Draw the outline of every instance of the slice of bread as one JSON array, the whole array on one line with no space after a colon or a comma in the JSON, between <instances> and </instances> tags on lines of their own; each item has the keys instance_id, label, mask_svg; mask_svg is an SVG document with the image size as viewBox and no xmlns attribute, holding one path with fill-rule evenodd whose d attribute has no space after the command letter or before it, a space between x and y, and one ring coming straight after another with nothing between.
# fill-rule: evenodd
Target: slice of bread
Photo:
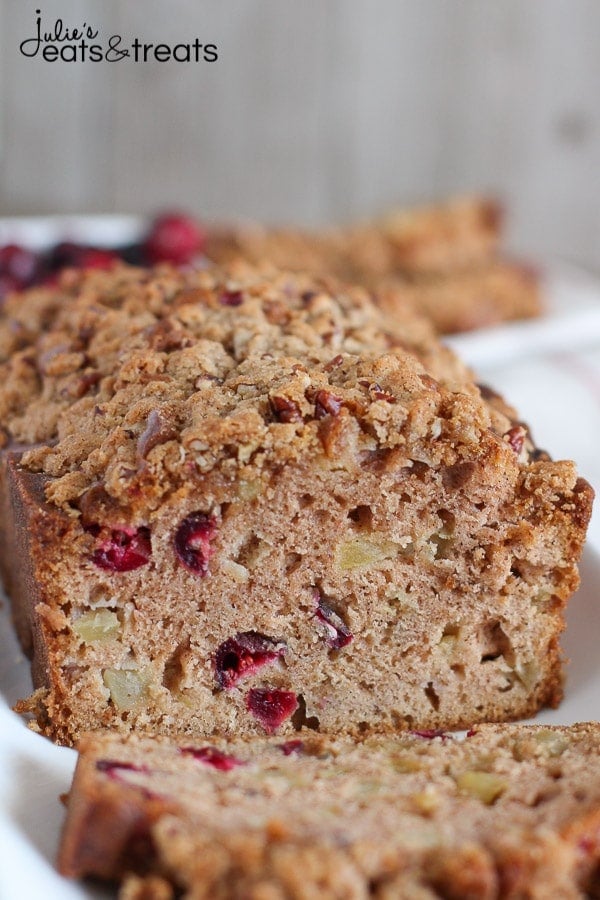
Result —
<instances>
[{"instance_id":1,"label":"slice of bread","mask_svg":"<svg viewBox=\"0 0 600 900\"><path fill-rule=\"evenodd\" d=\"M60 872L73 878L89 875L124 880L123 897L245 898L249 900L323 898L460 898L466 900L583 898L592 890L600 855L600 725L589 723L568 727L520 726L480 726L463 741L429 732L355 742L303 733L294 741L271 739L199 742L92 734L82 740L59 857Z\"/></svg>"}]
</instances>

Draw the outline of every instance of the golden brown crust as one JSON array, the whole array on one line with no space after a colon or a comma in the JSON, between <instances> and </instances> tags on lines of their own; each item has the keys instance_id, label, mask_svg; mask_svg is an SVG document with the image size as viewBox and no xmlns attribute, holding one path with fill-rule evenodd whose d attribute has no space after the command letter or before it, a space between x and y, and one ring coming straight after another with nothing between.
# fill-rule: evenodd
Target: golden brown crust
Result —
<instances>
[{"instance_id":1,"label":"golden brown crust","mask_svg":"<svg viewBox=\"0 0 600 900\"><path fill-rule=\"evenodd\" d=\"M531 269L521 264L503 260L495 260L485 264L446 273L441 276L436 274L408 280L390 277L377 284L377 295L380 307L391 315L395 315L398 308L407 306L430 319L439 333L448 334L493 326L506 321L531 318L539 315L542 311L542 301L539 280Z\"/></svg>"},{"instance_id":2,"label":"golden brown crust","mask_svg":"<svg viewBox=\"0 0 600 900\"><path fill-rule=\"evenodd\" d=\"M436 272L464 268L490 258L497 248L504 211L495 199L474 196L454 199L435 205L393 211L381 220L380 227L391 247L393 263L397 268L412 274Z\"/></svg>"}]
</instances>

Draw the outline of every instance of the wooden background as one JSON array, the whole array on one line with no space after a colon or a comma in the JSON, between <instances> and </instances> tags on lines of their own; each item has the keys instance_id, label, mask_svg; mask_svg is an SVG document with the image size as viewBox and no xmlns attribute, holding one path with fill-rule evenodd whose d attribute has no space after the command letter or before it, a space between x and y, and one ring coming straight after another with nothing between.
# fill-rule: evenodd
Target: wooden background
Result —
<instances>
[{"instance_id":1,"label":"wooden background","mask_svg":"<svg viewBox=\"0 0 600 900\"><path fill-rule=\"evenodd\" d=\"M152 211L165 206L183 206L212 217L233 214L314 224L369 214L388 205L472 189L492 190L507 200L511 213L511 244L529 253L557 253L600 269L600 0L38 0L0 0L0 212ZM217 63L46 63L21 57L18 43L32 33L36 6L49 24L59 15L69 24L93 23L105 38L117 32L127 40L217 42L221 56Z\"/></svg>"}]
</instances>

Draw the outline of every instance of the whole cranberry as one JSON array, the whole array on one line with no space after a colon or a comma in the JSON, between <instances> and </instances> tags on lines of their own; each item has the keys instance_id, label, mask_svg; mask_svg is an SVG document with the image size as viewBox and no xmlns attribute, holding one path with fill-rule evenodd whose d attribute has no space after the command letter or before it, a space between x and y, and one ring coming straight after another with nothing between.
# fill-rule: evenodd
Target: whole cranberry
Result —
<instances>
[{"instance_id":1,"label":"whole cranberry","mask_svg":"<svg viewBox=\"0 0 600 900\"><path fill-rule=\"evenodd\" d=\"M39 262L37 255L31 250L15 244L9 244L0 248L0 274L3 276L13 280L17 287L25 287L33 282L38 270Z\"/></svg>"},{"instance_id":2,"label":"whole cranberry","mask_svg":"<svg viewBox=\"0 0 600 900\"><path fill-rule=\"evenodd\" d=\"M195 219L188 215L177 213L165 213L154 220L145 243L145 251L150 263L169 262L179 265L190 263L197 254L201 252L207 235L204 230Z\"/></svg>"},{"instance_id":3,"label":"whole cranberry","mask_svg":"<svg viewBox=\"0 0 600 900\"><path fill-rule=\"evenodd\" d=\"M54 270L65 268L78 268L109 269L120 258L115 251L88 246L72 242L62 242L55 246L50 255L50 267Z\"/></svg>"},{"instance_id":4,"label":"whole cranberry","mask_svg":"<svg viewBox=\"0 0 600 900\"><path fill-rule=\"evenodd\" d=\"M48 262L51 269L56 270L68 267L80 267L82 258L89 248L84 245L69 241L63 241L54 246L50 253Z\"/></svg>"},{"instance_id":5,"label":"whole cranberry","mask_svg":"<svg viewBox=\"0 0 600 900\"><path fill-rule=\"evenodd\" d=\"M81 268L104 270L112 268L119 258L116 252L104 249L86 248L81 254L77 266Z\"/></svg>"}]
</instances>

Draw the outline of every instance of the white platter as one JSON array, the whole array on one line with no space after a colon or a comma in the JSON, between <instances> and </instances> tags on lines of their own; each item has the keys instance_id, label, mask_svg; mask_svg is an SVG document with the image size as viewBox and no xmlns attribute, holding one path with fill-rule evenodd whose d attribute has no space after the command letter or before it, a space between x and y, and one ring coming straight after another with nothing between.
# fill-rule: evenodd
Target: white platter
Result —
<instances>
[{"instance_id":1,"label":"white platter","mask_svg":"<svg viewBox=\"0 0 600 900\"><path fill-rule=\"evenodd\" d=\"M2 862L0 866L0 900L43 897L47 900L97 900L116 896L109 888L72 883L58 876L52 867L64 812L58 796L68 790L76 756L75 751L56 747L47 740L29 731L7 705L30 691L29 666L18 648L10 624L6 601L0 611L0 712L0 843ZM570 603L567 618L568 625L563 641L564 651L571 661L568 670L565 698L559 709L542 711L533 721L554 724L570 724L578 721L600 719L600 607L596 599L600 582L600 556L589 547L585 551L582 566L582 586Z\"/></svg>"},{"instance_id":2,"label":"white platter","mask_svg":"<svg viewBox=\"0 0 600 900\"><path fill-rule=\"evenodd\" d=\"M113 247L126 245L140 239L144 232L144 225L147 220L138 215L107 215L65 215L0 217L0 245L12 243L21 244L35 250L46 249L62 241L71 241L103 247Z\"/></svg>"}]
</instances>

